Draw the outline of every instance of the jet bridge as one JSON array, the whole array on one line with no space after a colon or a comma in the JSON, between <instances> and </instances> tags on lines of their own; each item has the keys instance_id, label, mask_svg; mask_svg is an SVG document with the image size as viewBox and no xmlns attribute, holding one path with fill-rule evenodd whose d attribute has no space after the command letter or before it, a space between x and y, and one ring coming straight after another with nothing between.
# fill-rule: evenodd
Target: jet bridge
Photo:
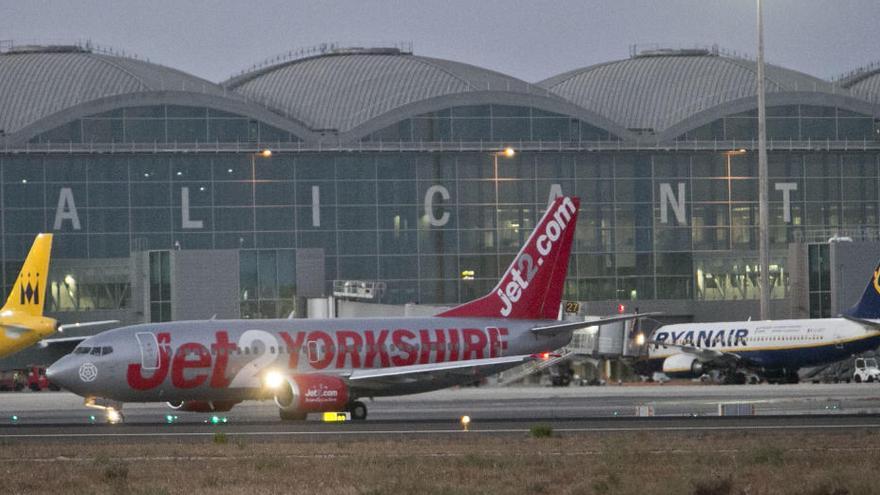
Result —
<instances>
[{"instance_id":1,"label":"jet bridge","mask_svg":"<svg viewBox=\"0 0 880 495\"><path fill-rule=\"evenodd\" d=\"M587 327L575 331L569 345L555 351L545 359L539 359L523 365L505 373L499 385L506 386L519 382L528 377L546 370L552 370L554 366L573 361L586 362L601 370L602 363L616 359L637 357L642 349L635 336L637 326L635 319L598 326ZM577 321L581 319L585 322L602 318L597 316L577 316L569 315L564 321ZM606 368L605 375L610 374Z\"/></svg>"}]
</instances>

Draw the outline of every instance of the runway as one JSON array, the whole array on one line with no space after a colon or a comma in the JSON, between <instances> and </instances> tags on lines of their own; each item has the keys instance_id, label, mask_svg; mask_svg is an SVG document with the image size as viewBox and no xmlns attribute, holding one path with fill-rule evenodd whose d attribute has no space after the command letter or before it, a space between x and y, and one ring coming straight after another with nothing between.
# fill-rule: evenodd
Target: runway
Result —
<instances>
[{"instance_id":1,"label":"runway","mask_svg":"<svg viewBox=\"0 0 880 495\"><path fill-rule=\"evenodd\" d=\"M0 440L34 441L52 439L65 439L70 441L128 439L201 439L221 431L230 436L280 438L338 439L344 437L455 435L464 433L458 419L465 414L472 419L468 434L526 434L535 424L549 424L557 433L631 431L695 431L878 428L880 423L880 385L874 384L713 386L709 385L666 385L548 388L544 387L479 388L453 389L410 396L368 400L369 416L367 421L324 425L317 414L305 422L280 422L273 403L252 401L240 404L227 413L218 413L222 423L210 424L210 414L177 412L162 404L125 404L125 424L105 425L101 411L85 408L78 396L63 392L28 392L0 394ZM755 416L719 417L719 403L750 403ZM654 417L638 417L639 406L654 413ZM166 415L172 415L173 423L168 425Z\"/></svg>"}]
</instances>

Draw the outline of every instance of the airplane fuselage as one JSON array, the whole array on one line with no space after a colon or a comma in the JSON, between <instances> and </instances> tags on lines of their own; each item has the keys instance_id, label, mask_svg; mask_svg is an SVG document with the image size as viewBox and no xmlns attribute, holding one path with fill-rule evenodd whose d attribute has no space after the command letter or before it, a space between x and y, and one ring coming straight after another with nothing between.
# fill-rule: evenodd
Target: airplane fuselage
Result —
<instances>
[{"instance_id":1,"label":"airplane fuselage","mask_svg":"<svg viewBox=\"0 0 880 495\"><path fill-rule=\"evenodd\" d=\"M658 343L648 345L648 360L658 371L667 357L683 352L679 347L663 346L663 342L733 353L739 356L751 367L772 370L784 369L791 370L837 361L858 353L873 349L880 345L880 331L865 329L862 325L843 318L828 318L824 319L811 319L680 324L666 325L656 330L650 340Z\"/></svg>"},{"instance_id":2,"label":"airplane fuselage","mask_svg":"<svg viewBox=\"0 0 880 495\"><path fill-rule=\"evenodd\" d=\"M204 400L241 400L264 397L260 382L266 370L276 370L289 374L321 374L346 377L354 370L399 367L546 352L564 346L570 339L571 333L550 337L533 335L528 329L551 321L478 318L427 318L336 319L322 320L211 320L145 324L112 330L86 340L74 352L58 361L53 368L67 375L80 376L63 386L75 392L125 402ZM370 389L351 388L354 396L376 396L406 394L433 390L472 381L483 375L469 377L451 373L448 378L414 379ZM510 364L490 371L497 372L516 365Z\"/></svg>"}]
</instances>

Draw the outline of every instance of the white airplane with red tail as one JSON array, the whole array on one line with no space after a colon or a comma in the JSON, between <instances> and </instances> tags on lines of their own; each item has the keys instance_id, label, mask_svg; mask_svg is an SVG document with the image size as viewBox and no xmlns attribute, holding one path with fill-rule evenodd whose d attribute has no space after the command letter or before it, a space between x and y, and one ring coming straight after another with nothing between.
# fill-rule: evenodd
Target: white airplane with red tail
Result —
<instances>
[{"instance_id":1,"label":"white airplane with red tail","mask_svg":"<svg viewBox=\"0 0 880 495\"><path fill-rule=\"evenodd\" d=\"M200 412L225 411L244 400L274 398L282 419L304 419L308 413L348 411L353 419L365 419L368 410L360 398L418 393L471 382L520 364L566 345L577 328L636 318L643 315L621 315L597 321L567 323L557 320L580 205L577 198L561 197L554 200L496 287L487 295L429 318L394 318L246 320L208 320L145 324L115 329L90 337L46 371L51 381L86 398L86 405L108 409L108 415L118 415L124 402L166 402L175 409Z\"/></svg>"}]
</instances>

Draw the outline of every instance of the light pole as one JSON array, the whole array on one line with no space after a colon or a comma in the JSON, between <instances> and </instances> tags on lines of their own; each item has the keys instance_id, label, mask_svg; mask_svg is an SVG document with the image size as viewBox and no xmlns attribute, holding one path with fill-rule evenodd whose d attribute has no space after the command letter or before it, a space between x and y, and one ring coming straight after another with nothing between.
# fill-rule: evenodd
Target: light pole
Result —
<instances>
[{"instance_id":1,"label":"light pole","mask_svg":"<svg viewBox=\"0 0 880 495\"><path fill-rule=\"evenodd\" d=\"M256 248L257 243L256 238L257 229L256 220L256 157L259 156L263 158L270 158L272 155L272 151L268 148L256 152L250 153L250 157L252 173L252 220L253 236L252 247Z\"/></svg>"},{"instance_id":2,"label":"light pole","mask_svg":"<svg viewBox=\"0 0 880 495\"><path fill-rule=\"evenodd\" d=\"M757 36L758 52L756 61L757 65L758 141L758 171L759 193L759 218L760 300L760 320L767 320L769 316L770 295L769 276L769 223L768 200L768 178L766 146L766 124L765 101L764 61L762 5L761 0L757 0Z\"/></svg>"},{"instance_id":3,"label":"light pole","mask_svg":"<svg viewBox=\"0 0 880 495\"><path fill-rule=\"evenodd\" d=\"M728 217L727 221L728 227L728 247L732 249L733 241L733 222L732 179L732 174L731 157L745 154L747 150L743 148L732 150L724 152L726 159L727 192L727 197Z\"/></svg>"},{"instance_id":4,"label":"light pole","mask_svg":"<svg viewBox=\"0 0 880 495\"><path fill-rule=\"evenodd\" d=\"M492 153L493 159L494 188L495 196L495 214L496 236L496 251L498 251L500 244L500 236L499 213L500 208L499 185L498 161L499 157L511 158L515 156L516 152L513 148L508 146L501 150Z\"/></svg>"},{"instance_id":5,"label":"light pole","mask_svg":"<svg viewBox=\"0 0 880 495\"><path fill-rule=\"evenodd\" d=\"M496 248L496 255L500 253L501 229L499 219L500 204L499 189L499 176L498 169L499 157L512 158L516 155L516 151L511 147L508 146L501 150L492 153L493 159L493 169L495 200L495 232L496 236L495 240ZM496 257L496 265L498 264L497 257ZM500 265L497 269L501 269Z\"/></svg>"}]
</instances>

